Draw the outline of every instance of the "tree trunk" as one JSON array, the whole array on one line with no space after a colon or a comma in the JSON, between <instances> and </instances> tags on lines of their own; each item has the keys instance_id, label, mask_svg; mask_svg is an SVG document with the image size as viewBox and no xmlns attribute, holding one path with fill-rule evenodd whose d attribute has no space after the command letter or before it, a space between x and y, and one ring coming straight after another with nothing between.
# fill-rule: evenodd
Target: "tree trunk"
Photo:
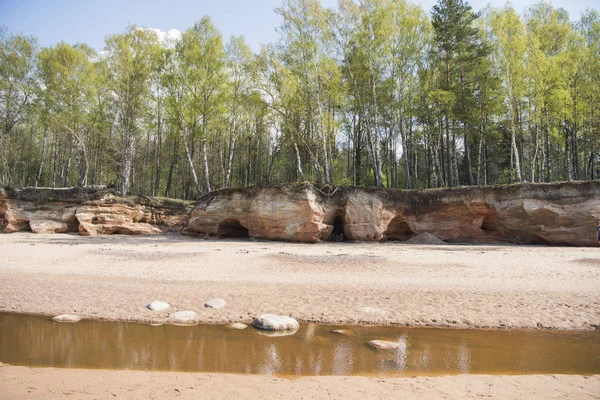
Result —
<instances>
[{"instance_id":1,"label":"tree trunk","mask_svg":"<svg viewBox=\"0 0 600 400\"><path fill-rule=\"evenodd\" d=\"M133 134L127 128L127 132L125 132L123 137L124 159L122 173L122 195L127 196L129 192L130 188L130 181L132 169L133 159L133 153L134 147Z\"/></svg>"},{"instance_id":2,"label":"tree trunk","mask_svg":"<svg viewBox=\"0 0 600 400\"><path fill-rule=\"evenodd\" d=\"M474 183L474 179L472 169L471 151L471 147L469 141L468 129L465 129L464 140L465 141L464 145L464 149L467 160L467 174L469 181L469 185L473 185Z\"/></svg>"},{"instance_id":3,"label":"tree trunk","mask_svg":"<svg viewBox=\"0 0 600 400\"><path fill-rule=\"evenodd\" d=\"M172 184L172 180L175 167L178 160L178 141L174 139L173 151L173 155L169 169L165 191L164 197L169 197L170 195L171 188Z\"/></svg>"},{"instance_id":4,"label":"tree trunk","mask_svg":"<svg viewBox=\"0 0 600 400\"><path fill-rule=\"evenodd\" d=\"M451 151L450 134L449 123L447 114L445 114L445 118L446 144L446 160L447 164L446 168L447 176L447 183L449 187L454 186L453 181L452 164Z\"/></svg>"},{"instance_id":5,"label":"tree trunk","mask_svg":"<svg viewBox=\"0 0 600 400\"><path fill-rule=\"evenodd\" d=\"M516 107L513 96L512 87L510 76L510 70L507 66L507 77L508 99L509 103L508 106L510 115L511 137L511 145L513 150L514 156L514 161L516 169L517 181L522 183L522 178L520 160L518 148L516 144L516 130L515 111Z\"/></svg>"},{"instance_id":6,"label":"tree trunk","mask_svg":"<svg viewBox=\"0 0 600 400\"><path fill-rule=\"evenodd\" d=\"M206 193L210 193L211 191L210 178L209 173L209 169L207 155L207 147L206 132L205 130L202 142L202 155L203 159L204 181L204 189Z\"/></svg>"},{"instance_id":7,"label":"tree trunk","mask_svg":"<svg viewBox=\"0 0 600 400\"><path fill-rule=\"evenodd\" d=\"M37 188L42 175L44 160L46 146L47 138L47 127L44 127L43 139L42 144L41 154L39 166L34 185Z\"/></svg>"},{"instance_id":8,"label":"tree trunk","mask_svg":"<svg viewBox=\"0 0 600 400\"><path fill-rule=\"evenodd\" d=\"M199 196L203 193L200 187L199 182L195 169L191 152L186 138L186 134L183 131L183 129L180 129L181 137L183 141L184 146L188 163L194 184L197 191L197 195Z\"/></svg>"},{"instance_id":9,"label":"tree trunk","mask_svg":"<svg viewBox=\"0 0 600 400\"><path fill-rule=\"evenodd\" d=\"M572 181L572 172L570 143L569 130L567 121L564 121L564 128L565 150L565 177L567 181Z\"/></svg>"},{"instance_id":10,"label":"tree trunk","mask_svg":"<svg viewBox=\"0 0 600 400\"><path fill-rule=\"evenodd\" d=\"M233 133L230 139L229 154L228 161L228 165L225 180L224 187L227 188L229 187L229 184L231 173L233 162L235 146L236 139Z\"/></svg>"}]
</instances>

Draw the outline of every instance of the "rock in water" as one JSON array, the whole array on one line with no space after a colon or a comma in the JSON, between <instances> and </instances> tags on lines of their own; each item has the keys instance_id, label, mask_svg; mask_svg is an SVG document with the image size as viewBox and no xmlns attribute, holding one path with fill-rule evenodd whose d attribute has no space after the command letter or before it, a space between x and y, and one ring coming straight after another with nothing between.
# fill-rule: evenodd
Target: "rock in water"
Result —
<instances>
[{"instance_id":1,"label":"rock in water","mask_svg":"<svg viewBox=\"0 0 600 400\"><path fill-rule=\"evenodd\" d=\"M219 309L224 307L226 305L226 301L224 299L218 298L213 299L209 300L203 305L207 308Z\"/></svg>"},{"instance_id":2,"label":"rock in water","mask_svg":"<svg viewBox=\"0 0 600 400\"><path fill-rule=\"evenodd\" d=\"M155 300L150 303L147 306L148 309L154 311L162 311L167 309L171 306L167 303L159 300Z\"/></svg>"},{"instance_id":3,"label":"rock in water","mask_svg":"<svg viewBox=\"0 0 600 400\"><path fill-rule=\"evenodd\" d=\"M353 336L354 334L355 333L351 330L347 329L339 329L335 330L332 330L331 333L337 334L343 336Z\"/></svg>"},{"instance_id":4,"label":"rock in water","mask_svg":"<svg viewBox=\"0 0 600 400\"><path fill-rule=\"evenodd\" d=\"M374 348L384 350L392 350L397 349L400 347L400 343L396 342L380 340L372 340L368 342L368 345Z\"/></svg>"},{"instance_id":5,"label":"rock in water","mask_svg":"<svg viewBox=\"0 0 600 400\"><path fill-rule=\"evenodd\" d=\"M185 310L187 311L181 311L173 313L170 315L170 319L173 323L180 324L194 324L198 321L198 316L196 312L189 310Z\"/></svg>"},{"instance_id":6,"label":"rock in water","mask_svg":"<svg viewBox=\"0 0 600 400\"><path fill-rule=\"evenodd\" d=\"M64 314L56 316L51 320L58 322L67 322L71 323L78 322L82 319L79 316L70 314Z\"/></svg>"},{"instance_id":7,"label":"rock in water","mask_svg":"<svg viewBox=\"0 0 600 400\"><path fill-rule=\"evenodd\" d=\"M232 323L226 326L230 328L232 329L241 330L248 328L247 327L247 325L242 323Z\"/></svg>"},{"instance_id":8,"label":"rock in water","mask_svg":"<svg viewBox=\"0 0 600 400\"><path fill-rule=\"evenodd\" d=\"M264 314L259 317L253 320L251 325L256 328L264 330L273 331L277 331L296 330L300 327L297 321L291 317L271 314Z\"/></svg>"}]
</instances>

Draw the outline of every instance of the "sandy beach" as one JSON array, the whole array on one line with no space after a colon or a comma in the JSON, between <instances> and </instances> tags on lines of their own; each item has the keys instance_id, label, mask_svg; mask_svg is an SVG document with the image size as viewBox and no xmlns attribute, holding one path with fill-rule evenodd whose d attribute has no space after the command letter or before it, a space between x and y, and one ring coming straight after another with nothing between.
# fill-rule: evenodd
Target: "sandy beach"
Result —
<instances>
[{"instance_id":1,"label":"sandy beach","mask_svg":"<svg viewBox=\"0 0 600 400\"><path fill-rule=\"evenodd\" d=\"M0 367L0 385L3 399L140 399L162 399L166 398L191 399L352 399L498 399L506 400L529 399L600 399L600 376L546 375L512 376L467 375L432 377L382 378L353 376L347 377L304 377L292 379L271 376L158 372L56 369L51 368L33 369L22 367L10 367L5 365Z\"/></svg>"},{"instance_id":2,"label":"sandy beach","mask_svg":"<svg viewBox=\"0 0 600 400\"><path fill-rule=\"evenodd\" d=\"M146 237L113 236L85 238L74 235L39 235L22 233L0 236L0 311L49 315L73 313L85 318L155 322L167 322L170 311L195 310L203 323L248 322L255 316L267 312L291 315L299 320L338 324L371 324L473 328L598 329L600 318L600 248L579 248L524 246L436 246L390 243L325 243L310 245L266 241L202 240L174 234ZM467 375L436 377L379 378L362 377L306 377L290 379L269 376L28 368L3 365L0 369L0 383L3 398L199 398L271 398L275 397L320 398L348 397L397 398L400 393L409 398L600 398L600 376L548 375L510 376ZM170 303L171 310L153 313L144 307L155 298ZM217 297L227 300L227 306L219 310L204 308L204 301ZM365 312L363 307L378 307L382 312Z\"/></svg>"},{"instance_id":3,"label":"sandy beach","mask_svg":"<svg viewBox=\"0 0 600 400\"><path fill-rule=\"evenodd\" d=\"M145 237L118 236L85 238L74 235L37 235L20 233L0 236L0 311L52 315L74 313L85 318L165 322L172 311L195 310L203 323L245 322L266 312L290 315L299 320L337 324L397 324L409 326L574 329L598 329L600 320L600 248L584 248L521 246L448 246L407 245L392 243L324 243L312 245L263 241L201 240L175 234ZM155 298L168 302L172 308L162 312L151 312L144 307ZM228 305L221 310L206 309L203 302L216 297L225 299ZM364 307L378 307L384 312L375 313L363 312Z\"/></svg>"}]
</instances>

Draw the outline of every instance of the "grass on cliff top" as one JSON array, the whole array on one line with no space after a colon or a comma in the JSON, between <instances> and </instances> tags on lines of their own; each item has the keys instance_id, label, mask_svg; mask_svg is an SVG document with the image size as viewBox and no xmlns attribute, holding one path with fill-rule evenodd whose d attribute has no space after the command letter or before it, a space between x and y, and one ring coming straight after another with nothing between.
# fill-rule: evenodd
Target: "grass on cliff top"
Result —
<instances>
[{"instance_id":1,"label":"grass on cliff top","mask_svg":"<svg viewBox=\"0 0 600 400\"><path fill-rule=\"evenodd\" d=\"M8 198L38 203L59 202L79 204L86 203L107 203L106 198L109 197L111 203L121 204L136 205L135 204L158 208L185 209L189 208L195 203L191 201L161 197L153 197L137 195L132 195L124 197L117 191L113 189L89 187L81 188L30 188L16 189L9 187L0 188L5 191Z\"/></svg>"},{"instance_id":2,"label":"grass on cliff top","mask_svg":"<svg viewBox=\"0 0 600 400\"><path fill-rule=\"evenodd\" d=\"M282 193L285 197L311 190L324 201L341 201L350 194L367 194L393 202L426 203L435 203L445 198L485 198L492 195L495 199L526 198L536 198L542 196L547 199L560 198L567 191L572 190L582 194L600 192L600 181L571 181L569 182L539 183L521 183L487 186L465 186L423 189L402 189L380 188L369 186L348 186L314 185L307 182L303 182L221 189L199 197L198 202L210 202L215 196L229 196L236 194L249 198L256 197L268 190L270 194ZM120 193L113 189L92 187L80 188L30 188L16 189L8 187L0 188L0 198L3 190L9 198L40 203L53 202L61 202L78 204L99 202L106 203L106 197L110 197L110 202L132 205L138 204L152 207L182 210L192 207L195 201L137 195L122 197Z\"/></svg>"},{"instance_id":3,"label":"grass on cliff top","mask_svg":"<svg viewBox=\"0 0 600 400\"><path fill-rule=\"evenodd\" d=\"M600 181L571 181L567 182L539 183L520 183L484 186L464 186L421 189L407 189L379 188L372 186L351 186L315 185L308 182L304 182L270 185L253 186L241 188L231 188L214 191L201 197L199 201L209 202L216 196L225 196L238 194L247 198L256 197L267 190L272 194L280 193L286 195L300 194L306 190L312 190L324 200L339 200L348 195L362 193L367 194L391 201L427 203L435 203L444 198L460 197L481 198L491 196L497 199L524 198L532 198L543 197L549 199L562 197L565 190L574 190L580 193L591 191L595 192L600 190Z\"/></svg>"}]
</instances>

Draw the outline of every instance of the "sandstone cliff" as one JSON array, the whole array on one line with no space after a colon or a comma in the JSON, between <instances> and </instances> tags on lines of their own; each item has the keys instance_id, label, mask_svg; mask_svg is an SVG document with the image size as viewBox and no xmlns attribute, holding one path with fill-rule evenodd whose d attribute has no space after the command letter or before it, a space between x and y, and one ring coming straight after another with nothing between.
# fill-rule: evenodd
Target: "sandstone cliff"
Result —
<instances>
[{"instance_id":1,"label":"sandstone cliff","mask_svg":"<svg viewBox=\"0 0 600 400\"><path fill-rule=\"evenodd\" d=\"M600 220L600 181L547 184L526 184L489 187L468 187L422 190L396 190L352 187L319 189L309 184L304 184L220 190L202 197L191 212L183 233L209 237L245 237L291 241L310 242L333 239L358 241L407 240L420 233L429 233L447 242L470 243L504 243L588 246L597 245L594 231Z\"/></svg>"},{"instance_id":2,"label":"sandstone cliff","mask_svg":"<svg viewBox=\"0 0 600 400\"><path fill-rule=\"evenodd\" d=\"M0 188L0 227L6 232L31 231L35 233L55 233L78 232L82 235L89 235L119 233L124 234L150 234L159 233L165 230L181 230L191 206L184 202L165 199L156 199L140 196L120 197L118 193L112 190L88 188L51 189L41 188L37 189L7 190Z\"/></svg>"}]
</instances>

